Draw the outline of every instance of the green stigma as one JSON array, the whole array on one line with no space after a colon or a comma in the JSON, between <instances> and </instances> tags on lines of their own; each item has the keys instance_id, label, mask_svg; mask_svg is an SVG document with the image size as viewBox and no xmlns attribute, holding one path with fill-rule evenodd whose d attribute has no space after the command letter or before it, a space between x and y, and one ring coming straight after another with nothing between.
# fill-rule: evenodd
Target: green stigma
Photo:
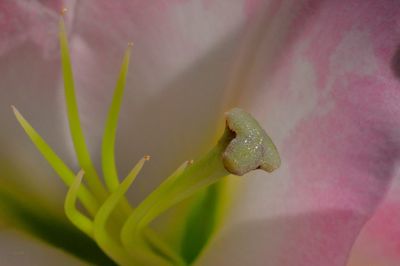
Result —
<instances>
[{"instance_id":1,"label":"green stigma","mask_svg":"<svg viewBox=\"0 0 400 266\"><path fill-rule=\"evenodd\" d=\"M132 44L128 45L123 61L106 122L102 144L102 170L103 182L94 166L87 147L80 121L67 39L63 19L60 19L59 39L60 43L66 105L70 132L76 154L81 170L76 174L64 163L14 106L13 111L20 124L39 151L69 188L64 205L65 214L72 224L96 242L103 252L119 265L189 265L190 262L159 234L152 227L152 222L174 206L204 189L232 174L242 175L256 168L271 172L279 167L280 159L275 145L253 117L239 108L235 108L226 113L226 130L214 148L198 160L184 162L151 193L134 208L124 196L150 157L145 155L121 182L115 163L115 141L120 109L122 103ZM77 208L77 200L81 203L84 210Z\"/></svg>"}]
</instances>

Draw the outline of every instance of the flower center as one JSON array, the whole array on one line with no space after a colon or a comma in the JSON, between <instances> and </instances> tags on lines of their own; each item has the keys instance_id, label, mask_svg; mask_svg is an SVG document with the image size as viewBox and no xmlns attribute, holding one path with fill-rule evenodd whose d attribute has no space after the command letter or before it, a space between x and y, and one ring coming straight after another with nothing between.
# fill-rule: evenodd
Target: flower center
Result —
<instances>
[{"instance_id":1,"label":"flower center","mask_svg":"<svg viewBox=\"0 0 400 266\"><path fill-rule=\"evenodd\" d=\"M126 81L132 44L128 45L124 58L107 119L102 144L102 168L105 187L90 158L81 126L76 98L68 45L63 19L60 19L60 30L59 34L66 104L70 131L78 161L82 170L75 174L57 155L14 106L13 108L16 118L37 148L69 188L64 204L66 216L76 227L93 239L104 252L119 265L187 265L187 261L170 246L151 226L152 221L177 204L205 188L232 174L242 175L257 168L270 172L279 167L280 159L274 144L255 119L241 109L235 108L226 113L226 130L214 148L198 160L185 162L151 193L137 207L132 207L126 199L125 195L146 162L151 156L145 156L136 164L128 175L120 182L118 177L114 154L117 124ZM76 206L77 199L81 202L86 212L80 211ZM81 183L84 178L85 184Z\"/></svg>"}]
</instances>

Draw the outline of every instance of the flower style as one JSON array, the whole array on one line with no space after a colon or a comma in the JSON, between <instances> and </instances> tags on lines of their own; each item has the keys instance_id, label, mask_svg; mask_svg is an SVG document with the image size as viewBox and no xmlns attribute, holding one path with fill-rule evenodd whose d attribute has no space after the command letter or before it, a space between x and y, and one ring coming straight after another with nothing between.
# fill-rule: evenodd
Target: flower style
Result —
<instances>
[{"instance_id":1,"label":"flower style","mask_svg":"<svg viewBox=\"0 0 400 266\"><path fill-rule=\"evenodd\" d=\"M0 2L2 13L0 54L2 106L0 140L2 144L2 205L6 215L17 215L18 206L26 206L34 195L53 199L40 205L45 210L59 209L65 194L60 183L20 130L9 108L9 104L15 104L69 165L78 165L65 147L69 145L61 95L62 85L56 46L58 11L64 3L71 12L66 23L70 33L72 59L83 126L95 161L101 161L96 156L103 121L117 73L120 54L129 39L135 41L132 64L128 77L116 147L119 173L128 173L130 165L145 152L151 154L157 168L145 167L143 177L138 179L129 200L137 203L178 163L202 153L212 141L216 123L230 106L238 105L254 114L276 143L282 157L282 168L267 178L264 174L256 173L236 182L231 209L225 217L223 227L216 232L196 261L196 265L365 265L366 261L375 265L397 265L400 260L398 249L398 184L396 180L398 151L399 43L399 4L394 1L243 1L135 1L112 3L105 1L38 2L6 1ZM18 240L19 249L28 244L35 252L11 256L10 245L2 247L2 257L10 261L36 260L44 262L34 254L47 251L46 262L61 255L68 266L72 259L53 249ZM176 244L186 229L177 224L177 231L168 237ZM30 231L34 226L11 220L12 225ZM10 242L11 233L2 233L4 241ZM18 190L26 197L21 200ZM87 246L86 253L95 248Z\"/></svg>"}]
</instances>

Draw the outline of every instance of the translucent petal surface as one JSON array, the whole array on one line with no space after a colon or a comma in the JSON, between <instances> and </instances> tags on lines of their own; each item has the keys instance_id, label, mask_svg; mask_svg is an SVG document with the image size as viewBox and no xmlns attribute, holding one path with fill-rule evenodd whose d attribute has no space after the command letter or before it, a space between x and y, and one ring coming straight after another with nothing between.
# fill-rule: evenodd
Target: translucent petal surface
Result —
<instances>
[{"instance_id":1,"label":"translucent petal surface","mask_svg":"<svg viewBox=\"0 0 400 266\"><path fill-rule=\"evenodd\" d=\"M242 94L242 103L245 109L252 111L271 135L282 156L282 167L270 176L260 173L241 181L242 189L228 224L205 253L200 265L321 265L334 266L345 265L353 244L363 226L375 212L396 174L400 140L399 130L400 124L398 61L399 28L392 25L399 25L399 4L395 1L283 1L269 18L270 30L264 33L246 84L249 89ZM379 265L395 265L399 263L398 257L392 255L385 263L378 251L386 241L382 239L380 248L373 248L380 259ZM364 247L377 244L365 235L372 230L365 230L362 239ZM283 43L272 53L273 42L282 37ZM388 214L388 218L396 219L396 213ZM291 29L285 33L283 25ZM360 249L353 250L360 255Z\"/></svg>"}]
</instances>

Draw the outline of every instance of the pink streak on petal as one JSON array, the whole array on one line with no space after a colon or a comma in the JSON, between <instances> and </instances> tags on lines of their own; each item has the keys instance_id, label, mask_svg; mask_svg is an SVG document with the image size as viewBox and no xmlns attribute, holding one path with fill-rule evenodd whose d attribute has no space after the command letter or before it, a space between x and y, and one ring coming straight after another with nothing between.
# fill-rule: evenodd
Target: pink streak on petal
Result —
<instances>
[{"instance_id":1,"label":"pink streak on petal","mask_svg":"<svg viewBox=\"0 0 400 266\"><path fill-rule=\"evenodd\" d=\"M323 241L311 234L307 240L314 256L310 256L298 249L286 258L284 265L292 265L300 260L312 265L326 265L327 261L331 261L332 265L344 265L348 249L349 250L359 231L381 201L390 184L399 150L399 141L396 130L400 125L400 106L396 103L400 102L399 83L393 77L390 67L390 58L394 53L399 40L398 30L390 26L399 21L400 12L390 5L371 1L337 2L327 1L318 15L311 18L316 20L304 35L309 43L305 55L313 65L317 76L318 102L312 115L300 122L284 146L283 154L288 155L288 163L293 176L289 191L301 199L302 208L332 208L353 210L353 214L348 217L334 217L334 222L341 230L336 230L332 227L326 227L323 221L310 221L309 226L316 235L322 233L329 241ZM363 72L362 66L349 69L347 65L334 62L348 34L355 34L363 31L371 40L372 52L369 56L378 62L375 70L368 74ZM302 227L290 233L291 237L299 240L305 237ZM357 56L356 49L363 49L362 43L346 47L350 52ZM333 106L330 110L324 111L328 99ZM284 252L289 252L293 245L289 245ZM357 61L362 58L353 58Z\"/></svg>"},{"instance_id":2,"label":"pink streak on petal","mask_svg":"<svg viewBox=\"0 0 400 266\"><path fill-rule=\"evenodd\" d=\"M21 1L5 0L0 2L0 55L1 55L26 41L30 41L41 47L43 52L49 56L54 51L57 46L56 38L57 34L57 25L59 10L61 10L62 0L52 1Z\"/></svg>"},{"instance_id":3,"label":"pink streak on petal","mask_svg":"<svg viewBox=\"0 0 400 266\"><path fill-rule=\"evenodd\" d=\"M245 3L245 10L246 14L250 16L258 11L262 3L262 1L260 0L247 0Z\"/></svg>"},{"instance_id":4,"label":"pink streak on petal","mask_svg":"<svg viewBox=\"0 0 400 266\"><path fill-rule=\"evenodd\" d=\"M204 259L206 266L210 260L231 265L328 266L342 266L346 264L352 247L364 225L375 212L390 187L398 166L400 142L400 90L399 79L394 74L392 58L397 53L399 42L400 4L396 1L305 1L298 5L296 1L283 3L281 9L292 2L292 19L280 50L276 49L273 56L262 57L274 44L274 38L264 37L269 41L259 47L257 60L273 59L268 63L256 65L246 89L243 105L258 117L276 142L282 156L282 168L270 177L260 174L241 182L248 186L242 190L227 228L214 243L219 253L210 252ZM273 18L271 25L280 18ZM280 11L275 14L286 14Z\"/></svg>"},{"instance_id":5,"label":"pink streak on petal","mask_svg":"<svg viewBox=\"0 0 400 266\"><path fill-rule=\"evenodd\" d=\"M399 205L397 201L394 203L387 203L381 206L370 221L366 225L352 250L352 255L349 260L348 266L361 266L366 264L364 263L370 263L373 265L377 265L394 266L399 264L400 260L400 231L399 227L400 217Z\"/></svg>"},{"instance_id":6,"label":"pink streak on petal","mask_svg":"<svg viewBox=\"0 0 400 266\"><path fill-rule=\"evenodd\" d=\"M348 266L361 266L365 265L390 266L397 266L400 261L400 187L399 172L397 172L396 177L383 203L379 206L374 215L367 223L362 230L353 247Z\"/></svg>"},{"instance_id":7,"label":"pink streak on petal","mask_svg":"<svg viewBox=\"0 0 400 266\"><path fill-rule=\"evenodd\" d=\"M400 101L400 96L397 92L397 82L385 82L373 76L361 77L352 73L347 76L343 76L334 83L331 97L336 106L325 115L316 115L305 120L298 126L285 147L284 153L292 155L288 158L291 167L298 175L292 184L294 189L304 194L304 190L315 193L310 200L315 204L324 204L324 198L329 205L347 206L359 210L370 212L376 202L383 196L379 193L371 193L370 189L384 192L387 185L397 148L387 137L386 132L388 120L393 116L400 116L400 107L395 107L388 110L381 104L388 101L388 95L393 96L392 101ZM338 190L327 194L322 188L332 185ZM317 201L313 201L314 197L321 198ZM334 198L326 198L330 196Z\"/></svg>"}]
</instances>

